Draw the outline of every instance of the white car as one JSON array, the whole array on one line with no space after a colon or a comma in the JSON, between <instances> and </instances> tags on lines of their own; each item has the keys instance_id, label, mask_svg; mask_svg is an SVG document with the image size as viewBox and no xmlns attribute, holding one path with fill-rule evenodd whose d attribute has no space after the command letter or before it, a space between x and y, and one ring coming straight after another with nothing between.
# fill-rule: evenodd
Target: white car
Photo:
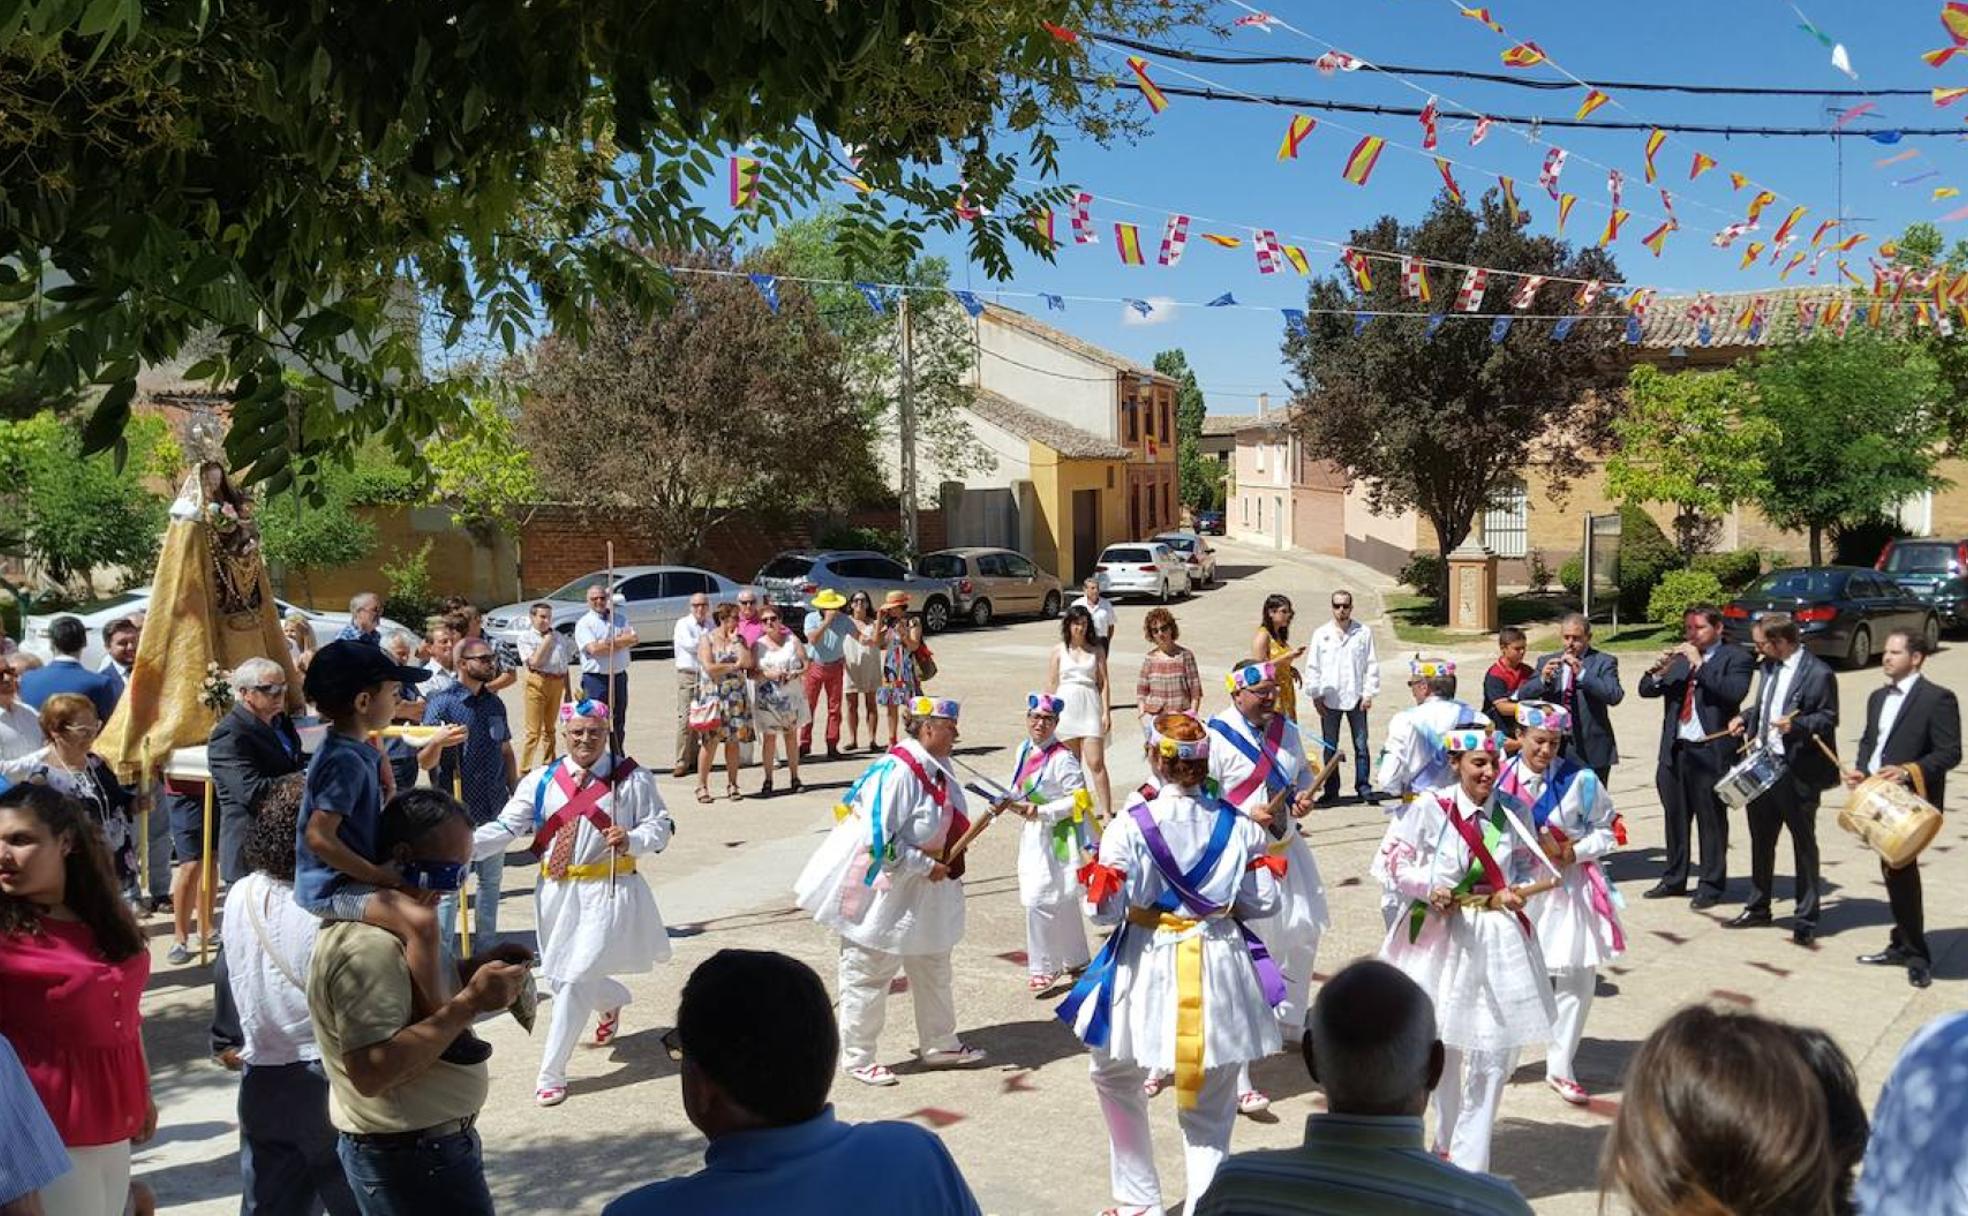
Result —
<instances>
[{"instance_id":1,"label":"white car","mask_svg":"<svg viewBox=\"0 0 1968 1216\"><path fill-rule=\"evenodd\" d=\"M1188 566L1192 575L1192 581L1204 587L1213 586L1217 581L1217 557L1215 551L1201 534L1194 531L1181 530L1159 534L1151 538L1151 542L1166 543Z\"/></svg>"},{"instance_id":2,"label":"white car","mask_svg":"<svg viewBox=\"0 0 1968 1216\"><path fill-rule=\"evenodd\" d=\"M80 612L63 612L26 617L23 626L22 649L46 661L54 656L48 637L49 624L58 616L72 615L81 620L87 630L87 643L81 657L82 666L94 671L106 656L101 633L103 627L134 614L148 611L153 588L145 586L123 592ZM349 613L323 611L299 607L276 597L274 603L281 618L296 611L308 619L320 646L332 641L350 622ZM379 625L383 633L399 626L385 617Z\"/></svg>"},{"instance_id":3,"label":"white car","mask_svg":"<svg viewBox=\"0 0 1968 1216\"><path fill-rule=\"evenodd\" d=\"M709 597L713 605L724 600L735 601L742 591L751 590L763 606L767 598L760 588L743 586L724 576L703 569L681 566L628 566L615 569L616 604L639 636L640 649L670 649L676 623L689 613L689 598L701 592ZM530 609L533 602L547 602L553 606L553 627L570 636L577 621L587 612L586 595L589 587L606 581L607 571L599 570L571 581L539 599L507 604L489 611L484 617L483 632L509 664L518 665L517 637L530 626Z\"/></svg>"},{"instance_id":4,"label":"white car","mask_svg":"<svg viewBox=\"0 0 1968 1216\"><path fill-rule=\"evenodd\" d=\"M1095 572L1103 593L1116 599L1128 595L1159 598L1165 604L1175 595L1188 596L1191 592L1190 569L1185 560L1166 544L1154 541L1141 541L1108 546L1101 554Z\"/></svg>"}]
</instances>

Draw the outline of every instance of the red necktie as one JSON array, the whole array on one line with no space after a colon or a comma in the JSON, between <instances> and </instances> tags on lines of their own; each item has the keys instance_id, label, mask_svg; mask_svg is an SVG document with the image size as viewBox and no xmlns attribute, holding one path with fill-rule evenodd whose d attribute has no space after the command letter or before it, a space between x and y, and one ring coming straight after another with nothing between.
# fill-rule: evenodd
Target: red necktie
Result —
<instances>
[{"instance_id":1,"label":"red necktie","mask_svg":"<svg viewBox=\"0 0 1968 1216\"><path fill-rule=\"evenodd\" d=\"M1679 717L1680 722L1690 722L1694 717L1694 705L1696 686L1692 670L1687 681Z\"/></svg>"},{"instance_id":2,"label":"red necktie","mask_svg":"<svg viewBox=\"0 0 1968 1216\"><path fill-rule=\"evenodd\" d=\"M577 816L561 826L552 840L545 868L548 877L558 880L565 879L572 860L575 840L580 820ZM591 779L591 774L583 772L577 781L576 792L584 789Z\"/></svg>"}]
</instances>

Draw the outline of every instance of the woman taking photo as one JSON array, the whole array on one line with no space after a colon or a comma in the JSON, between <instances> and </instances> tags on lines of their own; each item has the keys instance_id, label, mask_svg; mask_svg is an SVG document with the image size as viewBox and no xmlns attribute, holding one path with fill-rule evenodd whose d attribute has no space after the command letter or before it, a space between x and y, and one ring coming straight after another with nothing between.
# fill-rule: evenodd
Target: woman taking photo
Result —
<instances>
[{"instance_id":1,"label":"woman taking photo","mask_svg":"<svg viewBox=\"0 0 1968 1216\"><path fill-rule=\"evenodd\" d=\"M1292 721L1297 722L1295 699L1297 686L1302 679L1297 664L1307 648L1302 645L1295 648L1288 645L1289 629L1295 613L1288 596L1275 593L1267 596L1262 609L1260 625L1253 638L1250 656L1256 662L1275 662L1280 676L1277 682L1276 711Z\"/></svg>"},{"instance_id":2,"label":"woman taking photo","mask_svg":"<svg viewBox=\"0 0 1968 1216\"><path fill-rule=\"evenodd\" d=\"M704 733L699 753L699 779L696 795L699 803L710 803L709 778L713 763L713 742L722 741L728 782L727 797L734 802L742 797L738 784L739 743L752 738L752 718L747 679L755 664L752 650L737 633L738 606L728 601L717 604L712 614L715 625L699 641L699 702L714 701L719 709L719 724Z\"/></svg>"},{"instance_id":3,"label":"woman taking photo","mask_svg":"<svg viewBox=\"0 0 1968 1216\"><path fill-rule=\"evenodd\" d=\"M846 612L855 632L844 640L847 750L852 751L859 747L859 737L864 705L869 751L878 750L877 696L881 685L882 652L876 641L877 622L871 598L867 593L857 591L850 596Z\"/></svg>"},{"instance_id":4,"label":"woman taking photo","mask_svg":"<svg viewBox=\"0 0 1968 1216\"><path fill-rule=\"evenodd\" d=\"M67 1149L72 1169L39 1193L44 1210L54 1216L121 1216L130 1200L131 1147L150 1140L157 1123L141 1036L139 1003L150 972L143 934L120 894L103 838L84 803L45 784L27 783L0 793L0 1034L12 1044Z\"/></svg>"},{"instance_id":5,"label":"woman taking photo","mask_svg":"<svg viewBox=\"0 0 1968 1216\"><path fill-rule=\"evenodd\" d=\"M1137 707L1145 740L1151 731L1154 719L1165 713L1200 714L1203 691L1195 656L1188 648L1178 645L1179 630L1173 614L1166 608L1157 607L1148 612L1144 620L1144 633L1151 647L1143 660L1137 683Z\"/></svg>"},{"instance_id":6,"label":"woman taking photo","mask_svg":"<svg viewBox=\"0 0 1968 1216\"><path fill-rule=\"evenodd\" d=\"M1111 814L1110 780L1105 762L1106 741L1111 729L1111 698L1105 653L1097 644L1093 632L1091 615L1085 607L1075 603L1061 618L1061 642L1053 649L1044 692L1064 702L1055 736L1079 757L1103 823Z\"/></svg>"},{"instance_id":7,"label":"woman taking photo","mask_svg":"<svg viewBox=\"0 0 1968 1216\"><path fill-rule=\"evenodd\" d=\"M768 606L761 615L763 630L753 648L756 665L755 696L756 725L763 737L762 758L765 775L759 792L762 797L774 794L775 744L783 738L789 775L789 790L800 793L798 732L811 715L800 680L809 662L804 640L784 626L779 609Z\"/></svg>"},{"instance_id":8,"label":"woman taking photo","mask_svg":"<svg viewBox=\"0 0 1968 1216\"><path fill-rule=\"evenodd\" d=\"M906 592L892 591L886 596L876 625L875 642L881 656L881 681L877 696L878 703L885 708L890 748L899 744L899 709L921 693L921 683L917 674L915 655L922 645L923 629L920 618L908 614L908 596Z\"/></svg>"}]
</instances>

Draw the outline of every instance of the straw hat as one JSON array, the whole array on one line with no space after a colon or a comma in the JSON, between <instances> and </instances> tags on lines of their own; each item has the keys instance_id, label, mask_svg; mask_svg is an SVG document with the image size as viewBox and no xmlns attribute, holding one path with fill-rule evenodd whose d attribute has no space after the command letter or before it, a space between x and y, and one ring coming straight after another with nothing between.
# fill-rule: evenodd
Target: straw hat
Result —
<instances>
[{"instance_id":1,"label":"straw hat","mask_svg":"<svg viewBox=\"0 0 1968 1216\"><path fill-rule=\"evenodd\" d=\"M887 593L883 602L883 608L900 608L905 609L909 607L910 598L907 592L899 590L894 590Z\"/></svg>"},{"instance_id":2,"label":"straw hat","mask_svg":"<svg viewBox=\"0 0 1968 1216\"><path fill-rule=\"evenodd\" d=\"M832 588L825 588L812 598L809 605L814 609L822 611L843 608L848 601Z\"/></svg>"}]
</instances>

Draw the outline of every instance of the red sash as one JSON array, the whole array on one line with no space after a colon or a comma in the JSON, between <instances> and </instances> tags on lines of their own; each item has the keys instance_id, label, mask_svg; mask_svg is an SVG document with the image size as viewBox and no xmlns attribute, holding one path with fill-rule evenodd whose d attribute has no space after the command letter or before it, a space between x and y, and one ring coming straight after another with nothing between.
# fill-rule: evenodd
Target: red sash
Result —
<instances>
[{"instance_id":1,"label":"red sash","mask_svg":"<svg viewBox=\"0 0 1968 1216\"><path fill-rule=\"evenodd\" d=\"M1226 794L1227 800L1240 809L1251 794L1267 785L1267 781L1275 762L1276 753L1282 742L1284 730L1284 716L1278 713L1271 719L1261 737L1253 767L1253 772Z\"/></svg>"},{"instance_id":2,"label":"red sash","mask_svg":"<svg viewBox=\"0 0 1968 1216\"><path fill-rule=\"evenodd\" d=\"M531 851L545 859L554 836L565 826L577 818L585 818L600 832L613 825L610 817L599 809L599 801L613 790L614 785L635 771L636 765L632 759L624 757L617 761L609 777L577 789L568 768L555 768L554 773L555 785L567 799L563 806L544 822L531 844Z\"/></svg>"},{"instance_id":3,"label":"red sash","mask_svg":"<svg viewBox=\"0 0 1968 1216\"><path fill-rule=\"evenodd\" d=\"M968 819L952 805L947 789L944 784L933 781L914 755L901 746L896 746L889 754L900 761L911 772L939 809L946 812L948 817L941 841L935 843L932 852L939 852L960 839L970 826Z\"/></svg>"},{"instance_id":4,"label":"red sash","mask_svg":"<svg viewBox=\"0 0 1968 1216\"><path fill-rule=\"evenodd\" d=\"M1457 802L1451 798L1437 798L1439 802L1484 874L1484 884L1492 892L1500 892L1508 889L1509 885L1501 867L1483 840L1482 830L1476 818L1465 818L1460 814ZM1514 914L1527 935L1534 932L1528 917L1520 908Z\"/></svg>"}]
</instances>

